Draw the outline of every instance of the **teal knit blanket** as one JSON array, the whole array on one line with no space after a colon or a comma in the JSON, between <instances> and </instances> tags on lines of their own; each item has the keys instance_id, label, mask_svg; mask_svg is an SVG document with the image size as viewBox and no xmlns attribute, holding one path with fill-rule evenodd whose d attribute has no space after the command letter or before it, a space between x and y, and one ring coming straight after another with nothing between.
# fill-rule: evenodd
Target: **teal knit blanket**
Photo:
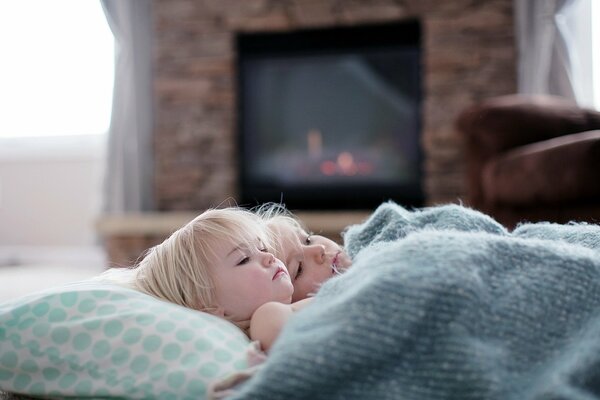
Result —
<instances>
[{"instance_id":1,"label":"teal knit blanket","mask_svg":"<svg viewBox=\"0 0 600 400\"><path fill-rule=\"evenodd\" d=\"M384 203L364 223L348 228L344 237L347 248L354 259L354 265L346 273L325 283L311 305L294 316L277 341L266 363L235 397L241 399L500 399L600 399L600 226L584 224L523 224L510 233L491 218L468 208L452 205L409 211L393 203Z\"/></svg>"}]
</instances>

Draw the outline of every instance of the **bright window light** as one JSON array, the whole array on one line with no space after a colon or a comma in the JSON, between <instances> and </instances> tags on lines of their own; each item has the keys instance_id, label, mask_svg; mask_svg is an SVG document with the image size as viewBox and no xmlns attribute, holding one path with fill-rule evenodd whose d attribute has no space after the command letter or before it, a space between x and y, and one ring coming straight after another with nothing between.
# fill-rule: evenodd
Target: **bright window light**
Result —
<instances>
[{"instance_id":1,"label":"bright window light","mask_svg":"<svg viewBox=\"0 0 600 400\"><path fill-rule=\"evenodd\" d=\"M2 61L0 65L0 138L6 137L84 135L105 133L108 129L110 121L114 74L114 40L99 0L11 0L0 2L0 48L2 52Z\"/></svg>"}]
</instances>

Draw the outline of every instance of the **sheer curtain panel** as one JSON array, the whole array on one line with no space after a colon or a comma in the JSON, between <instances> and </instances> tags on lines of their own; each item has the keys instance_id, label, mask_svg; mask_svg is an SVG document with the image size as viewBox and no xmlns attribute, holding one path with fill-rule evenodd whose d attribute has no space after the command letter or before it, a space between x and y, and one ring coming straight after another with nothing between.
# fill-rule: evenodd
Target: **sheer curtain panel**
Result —
<instances>
[{"instance_id":1,"label":"sheer curtain panel","mask_svg":"<svg viewBox=\"0 0 600 400\"><path fill-rule=\"evenodd\" d=\"M590 84L592 71L591 60L592 49L591 34L590 0L514 0L517 44L519 53L518 70L518 84L520 93L529 94L546 94L557 95L577 101L581 105L589 105L593 98L593 88Z\"/></svg>"},{"instance_id":2,"label":"sheer curtain panel","mask_svg":"<svg viewBox=\"0 0 600 400\"><path fill-rule=\"evenodd\" d=\"M152 27L152 2L148 0L101 0L110 27L115 37L115 82L111 122L108 141L104 199L104 212L109 213L142 212L153 209L152 181L153 177L153 156L152 135L153 131L152 100L151 49Z\"/></svg>"}]
</instances>

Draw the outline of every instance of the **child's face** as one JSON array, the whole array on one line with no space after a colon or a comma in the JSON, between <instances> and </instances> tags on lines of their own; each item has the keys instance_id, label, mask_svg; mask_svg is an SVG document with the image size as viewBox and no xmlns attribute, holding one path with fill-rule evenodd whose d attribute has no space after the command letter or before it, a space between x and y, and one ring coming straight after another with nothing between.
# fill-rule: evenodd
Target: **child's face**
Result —
<instances>
[{"instance_id":1,"label":"child's face","mask_svg":"<svg viewBox=\"0 0 600 400\"><path fill-rule=\"evenodd\" d=\"M318 235L310 235L302 229L296 228L285 222L273 222L271 228L281 242L282 254L276 254L286 265L289 271L294 288L292 300L294 302L301 300L316 292L320 284L333 276L336 269L341 272L351 265L351 261L349 257L337 243L325 237Z\"/></svg>"},{"instance_id":2,"label":"child's face","mask_svg":"<svg viewBox=\"0 0 600 400\"><path fill-rule=\"evenodd\" d=\"M244 245L229 243L218 243L215 247L215 259L210 266L215 285L217 304L221 311L235 321L249 320L256 309L267 302L274 301L290 304L293 288L289 274L284 264L272 254L266 251L263 244L258 239L252 249Z\"/></svg>"}]
</instances>

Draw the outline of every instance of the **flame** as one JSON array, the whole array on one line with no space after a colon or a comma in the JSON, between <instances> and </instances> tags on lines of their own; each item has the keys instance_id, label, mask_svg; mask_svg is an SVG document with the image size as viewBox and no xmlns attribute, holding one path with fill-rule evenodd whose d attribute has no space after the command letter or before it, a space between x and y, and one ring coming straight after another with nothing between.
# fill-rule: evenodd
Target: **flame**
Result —
<instances>
[{"instance_id":1,"label":"flame","mask_svg":"<svg viewBox=\"0 0 600 400\"><path fill-rule=\"evenodd\" d=\"M322 152L322 134L320 130L316 129L312 129L307 132L307 143L309 156L313 158L317 158L321 156Z\"/></svg>"},{"instance_id":2,"label":"flame","mask_svg":"<svg viewBox=\"0 0 600 400\"><path fill-rule=\"evenodd\" d=\"M337 164L342 174L347 175L355 175L358 169L352 154L348 152L343 152L338 155L337 160Z\"/></svg>"}]
</instances>

